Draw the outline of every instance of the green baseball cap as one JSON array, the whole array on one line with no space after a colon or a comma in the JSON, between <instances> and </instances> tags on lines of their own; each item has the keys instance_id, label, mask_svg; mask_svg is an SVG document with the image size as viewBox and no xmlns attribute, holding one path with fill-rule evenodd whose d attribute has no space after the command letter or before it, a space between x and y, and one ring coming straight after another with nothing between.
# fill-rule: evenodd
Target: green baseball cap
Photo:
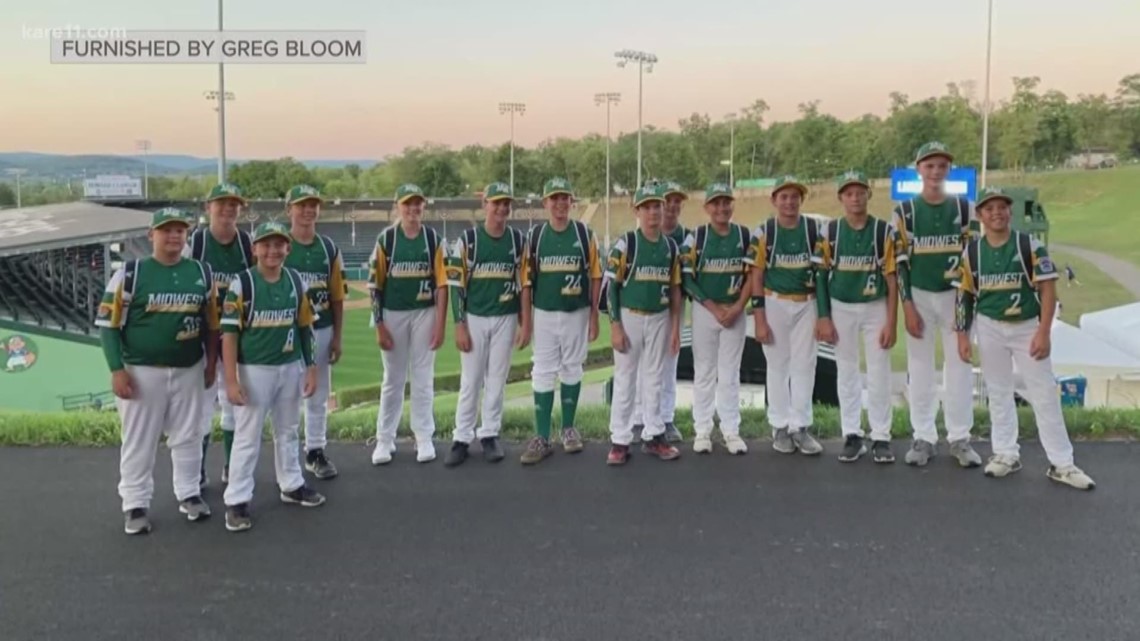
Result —
<instances>
[{"instance_id":1,"label":"green baseball cap","mask_svg":"<svg viewBox=\"0 0 1140 641\"><path fill-rule=\"evenodd\" d=\"M633 204L635 208L639 207L644 204L655 201L660 202L664 201L663 191L660 186L644 185L635 192Z\"/></svg>"},{"instance_id":2,"label":"green baseball cap","mask_svg":"<svg viewBox=\"0 0 1140 641\"><path fill-rule=\"evenodd\" d=\"M679 195L688 200L688 194L678 182L674 181L666 181L661 188L661 194L663 198L667 198L672 195Z\"/></svg>"},{"instance_id":3,"label":"green baseball cap","mask_svg":"<svg viewBox=\"0 0 1140 641\"><path fill-rule=\"evenodd\" d=\"M194 226L194 218L190 213L177 208L170 207L157 210L152 215L152 219L150 229L156 229L172 223L182 224L188 227Z\"/></svg>"},{"instance_id":4,"label":"green baseball cap","mask_svg":"<svg viewBox=\"0 0 1140 641\"><path fill-rule=\"evenodd\" d=\"M789 175L778 177L772 191L773 196L780 191L787 188L793 188L800 192L802 198L806 198L808 191L807 186L800 181L795 176Z\"/></svg>"},{"instance_id":5,"label":"green baseball cap","mask_svg":"<svg viewBox=\"0 0 1140 641\"><path fill-rule=\"evenodd\" d=\"M292 187L289 191L286 197L286 203L290 205L309 200L316 200L323 203L324 201L317 189L309 185L302 184Z\"/></svg>"},{"instance_id":6,"label":"green baseball cap","mask_svg":"<svg viewBox=\"0 0 1140 641\"><path fill-rule=\"evenodd\" d=\"M567 194L573 197L574 195L572 185L567 179L560 177L556 177L549 180L544 184L542 197L544 198L559 194Z\"/></svg>"},{"instance_id":7,"label":"green baseball cap","mask_svg":"<svg viewBox=\"0 0 1140 641\"><path fill-rule=\"evenodd\" d=\"M952 162L955 158L944 143L937 141L931 141L921 146L916 152L915 165L930 157L941 156L946 158Z\"/></svg>"},{"instance_id":8,"label":"green baseball cap","mask_svg":"<svg viewBox=\"0 0 1140 641\"><path fill-rule=\"evenodd\" d=\"M717 198L724 197L734 200L735 198L733 191L727 183L717 182L709 185L706 189L704 202L707 204Z\"/></svg>"},{"instance_id":9,"label":"green baseball cap","mask_svg":"<svg viewBox=\"0 0 1140 641\"><path fill-rule=\"evenodd\" d=\"M274 236L279 236L290 242L292 241L292 237L287 227L283 224L277 221L268 221L257 226L254 233L253 242L256 243Z\"/></svg>"},{"instance_id":10,"label":"green baseball cap","mask_svg":"<svg viewBox=\"0 0 1140 641\"><path fill-rule=\"evenodd\" d=\"M401 204L417 197L426 201L426 197L420 186L410 183L400 185L397 189L395 197L397 203Z\"/></svg>"},{"instance_id":11,"label":"green baseball cap","mask_svg":"<svg viewBox=\"0 0 1140 641\"><path fill-rule=\"evenodd\" d=\"M217 200L232 198L239 200L245 205L248 201L242 194L241 190L238 186L231 183L220 183L211 189L207 198L207 202L211 202Z\"/></svg>"},{"instance_id":12,"label":"green baseball cap","mask_svg":"<svg viewBox=\"0 0 1140 641\"><path fill-rule=\"evenodd\" d=\"M847 186L854 185L860 185L870 189L870 183L867 177L863 172L856 170L852 170L846 172L837 178L837 192L842 193Z\"/></svg>"},{"instance_id":13,"label":"green baseball cap","mask_svg":"<svg viewBox=\"0 0 1140 641\"><path fill-rule=\"evenodd\" d=\"M992 200L1003 200L1012 206L1013 199L1005 193L1003 189L999 187L988 186L982 189L975 204L975 209L980 209L986 203Z\"/></svg>"},{"instance_id":14,"label":"green baseball cap","mask_svg":"<svg viewBox=\"0 0 1140 641\"><path fill-rule=\"evenodd\" d=\"M488 184L484 191L484 197L485 201L513 200L513 195L511 192L510 186L505 183L499 182Z\"/></svg>"}]
</instances>

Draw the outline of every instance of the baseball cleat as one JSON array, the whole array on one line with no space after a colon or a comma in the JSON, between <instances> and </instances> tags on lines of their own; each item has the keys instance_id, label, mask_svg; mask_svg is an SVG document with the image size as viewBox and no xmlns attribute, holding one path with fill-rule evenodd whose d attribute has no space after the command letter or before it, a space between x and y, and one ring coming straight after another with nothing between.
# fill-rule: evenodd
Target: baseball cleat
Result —
<instances>
[{"instance_id":1,"label":"baseball cleat","mask_svg":"<svg viewBox=\"0 0 1140 641\"><path fill-rule=\"evenodd\" d=\"M724 444L730 455L742 455L747 453L748 449L744 440L737 434L731 434L724 436Z\"/></svg>"},{"instance_id":2,"label":"baseball cleat","mask_svg":"<svg viewBox=\"0 0 1140 641\"><path fill-rule=\"evenodd\" d=\"M615 466L624 465L631 457L629 445L618 445L612 445L606 460L607 465Z\"/></svg>"},{"instance_id":3,"label":"baseball cleat","mask_svg":"<svg viewBox=\"0 0 1140 641\"><path fill-rule=\"evenodd\" d=\"M680 450L666 441L664 435L658 435L647 441L643 442L642 447L642 452L666 461L671 460L675 460L681 456Z\"/></svg>"},{"instance_id":4,"label":"baseball cleat","mask_svg":"<svg viewBox=\"0 0 1140 641\"><path fill-rule=\"evenodd\" d=\"M252 520L250 515L248 502L232 506L227 506L225 516L225 526L228 531L235 532L245 531L252 527Z\"/></svg>"},{"instance_id":5,"label":"baseball cleat","mask_svg":"<svg viewBox=\"0 0 1140 641\"><path fill-rule=\"evenodd\" d=\"M534 436L528 443L526 448L520 458L520 462L524 465L535 465L553 454L553 447L548 440L540 436Z\"/></svg>"},{"instance_id":6,"label":"baseball cleat","mask_svg":"<svg viewBox=\"0 0 1140 641\"><path fill-rule=\"evenodd\" d=\"M305 469L311 473L318 479L328 479L335 478L338 474L338 470L326 456L323 448L317 448L306 453L305 465Z\"/></svg>"},{"instance_id":7,"label":"baseball cleat","mask_svg":"<svg viewBox=\"0 0 1140 641\"><path fill-rule=\"evenodd\" d=\"M152 530L152 526L149 519L148 512L145 508L135 508L124 512L125 522L124 530L127 535L134 535L148 533Z\"/></svg>"},{"instance_id":8,"label":"baseball cleat","mask_svg":"<svg viewBox=\"0 0 1140 641\"><path fill-rule=\"evenodd\" d=\"M849 434L846 438L842 452L838 457L839 462L852 462L856 461L867 452L863 437L857 434Z\"/></svg>"},{"instance_id":9,"label":"baseball cleat","mask_svg":"<svg viewBox=\"0 0 1140 641\"><path fill-rule=\"evenodd\" d=\"M801 428L798 430L791 432L790 438L795 446L803 455L812 456L821 454L823 450L822 446L807 430L807 428Z\"/></svg>"},{"instance_id":10,"label":"baseball cleat","mask_svg":"<svg viewBox=\"0 0 1140 641\"><path fill-rule=\"evenodd\" d=\"M468 456L469 444L457 441L452 443L451 447L445 457L444 464L447 467L455 467L460 465L465 462Z\"/></svg>"},{"instance_id":11,"label":"baseball cleat","mask_svg":"<svg viewBox=\"0 0 1140 641\"><path fill-rule=\"evenodd\" d=\"M577 453L583 451L584 445L580 435L577 429L573 427L566 427L561 430L561 439L565 453Z\"/></svg>"},{"instance_id":12,"label":"baseball cleat","mask_svg":"<svg viewBox=\"0 0 1140 641\"><path fill-rule=\"evenodd\" d=\"M992 455L985 467L984 472L985 476L993 478L1001 478L1020 471L1022 467L1021 463L1017 457L1001 455Z\"/></svg>"},{"instance_id":13,"label":"baseball cleat","mask_svg":"<svg viewBox=\"0 0 1140 641\"><path fill-rule=\"evenodd\" d=\"M909 465L921 467L927 465L931 459L936 456L934 444L928 442L920 439L915 439L910 450L905 454L905 462Z\"/></svg>"},{"instance_id":14,"label":"baseball cleat","mask_svg":"<svg viewBox=\"0 0 1140 641\"><path fill-rule=\"evenodd\" d=\"M872 459L875 463L882 464L895 463L895 457L888 441L882 440L878 440L872 442Z\"/></svg>"},{"instance_id":15,"label":"baseball cleat","mask_svg":"<svg viewBox=\"0 0 1140 641\"><path fill-rule=\"evenodd\" d=\"M211 516L211 511L207 503L199 496L195 496L188 498L180 503L179 507L179 511L187 516L188 521L197 521Z\"/></svg>"},{"instance_id":16,"label":"baseball cleat","mask_svg":"<svg viewBox=\"0 0 1140 641\"><path fill-rule=\"evenodd\" d=\"M1074 465L1071 464L1063 467L1051 466L1047 469L1046 474L1050 479L1070 486L1082 490L1093 490L1096 486L1095 482L1084 472Z\"/></svg>"},{"instance_id":17,"label":"baseball cleat","mask_svg":"<svg viewBox=\"0 0 1140 641\"><path fill-rule=\"evenodd\" d=\"M796 450L796 446L791 437L787 428L779 428L774 432L772 446L775 451L785 454L793 454Z\"/></svg>"},{"instance_id":18,"label":"baseball cleat","mask_svg":"<svg viewBox=\"0 0 1140 641\"><path fill-rule=\"evenodd\" d=\"M712 442L710 437L706 435L699 435L694 438L693 445L693 452L700 454L708 454L712 452L713 448Z\"/></svg>"},{"instance_id":19,"label":"baseball cleat","mask_svg":"<svg viewBox=\"0 0 1140 641\"><path fill-rule=\"evenodd\" d=\"M950 453L957 461L960 466L964 468L972 468L982 466L982 459L971 446L968 439L964 439L950 442Z\"/></svg>"},{"instance_id":20,"label":"baseball cleat","mask_svg":"<svg viewBox=\"0 0 1140 641\"><path fill-rule=\"evenodd\" d=\"M305 507L316 507L322 505L326 500L324 496L306 485L300 487L290 492L281 492L280 497L281 501L288 504L296 504Z\"/></svg>"},{"instance_id":21,"label":"baseball cleat","mask_svg":"<svg viewBox=\"0 0 1140 641\"><path fill-rule=\"evenodd\" d=\"M485 461L493 463L501 461L506 457L500 445L498 437L485 437L480 440Z\"/></svg>"}]
</instances>

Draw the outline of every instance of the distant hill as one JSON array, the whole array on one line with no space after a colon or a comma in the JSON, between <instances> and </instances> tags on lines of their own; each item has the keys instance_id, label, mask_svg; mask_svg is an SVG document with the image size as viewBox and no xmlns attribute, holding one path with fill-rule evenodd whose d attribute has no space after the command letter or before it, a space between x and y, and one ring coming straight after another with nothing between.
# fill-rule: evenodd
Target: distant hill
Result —
<instances>
[{"instance_id":1,"label":"distant hill","mask_svg":"<svg viewBox=\"0 0 1140 641\"><path fill-rule=\"evenodd\" d=\"M144 157L140 155L66 155L29 152L0 152L0 171L14 167L26 169L28 178L81 178L85 175L91 177L102 174L142 175L144 168ZM216 172L217 159L175 154L152 154L147 157L150 175L169 175L176 174L207 175ZM355 163L365 169L378 163L373 160L302 160L309 168L338 168ZM231 164L245 162L250 159L228 159Z\"/></svg>"}]
</instances>

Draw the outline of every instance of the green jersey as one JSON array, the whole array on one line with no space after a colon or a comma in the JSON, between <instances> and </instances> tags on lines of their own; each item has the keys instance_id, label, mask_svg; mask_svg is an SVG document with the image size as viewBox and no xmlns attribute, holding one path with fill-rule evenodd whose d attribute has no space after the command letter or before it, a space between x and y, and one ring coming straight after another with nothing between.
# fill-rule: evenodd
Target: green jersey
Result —
<instances>
[{"instance_id":1,"label":"green jersey","mask_svg":"<svg viewBox=\"0 0 1140 641\"><path fill-rule=\"evenodd\" d=\"M955 284L962 290L976 296L975 309L977 313L998 321L1023 321L1037 318L1041 311L1037 286L1040 282L1059 279L1059 274L1044 245L1030 237L1020 238L1021 233L1014 231L1003 245L994 247L983 237L971 240L967 248L962 254L962 265ZM1023 256L1023 244L1027 251Z\"/></svg>"},{"instance_id":2,"label":"green jersey","mask_svg":"<svg viewBox=\"0 0 1140 641\"><path fill-rule=\"evenodd\" d=\"M731 222L727 234L721 235L709 223L689 232L682 244L680 261L687 289L695 301L710 300L715 303L726 304L735 303L739 299L748 267L745 262L751 243L751 234L744 226Z\"/></svg>"},{"instance_id":3,"label":"green jersey","mask_svg":"<svg viewBox=\"0 0 1140 641\"><path fill-rule=\"evenodd\" d=\"M606 275L611 296L617 295L620 307L646 313L657 313L670 309L670 287L678 286L681 281L677 247L670 236L662 234L654 241L650 240L638 229L622 235L616 240L608 258ZM610 312L620 319L616 305L610 303Z\"/></svg>"},{"instance_id":4,"label":"green jersey","mask_svg":"<svg viewBox=\"0 0 1140 641\"><path fill-rule=\"evenodd\" d=\"M230 282L241 272L253 266L254 262L251 239L245 231L238 229L234 239L227 244L219 243L208 227L195 230L190 236L184 252L184 256L202 261L210 267L213 272L219 300L223 300Z\"/></svg>"},{"instance_id":5,"label":"green jersey","mask_svg":"<svg viewBox=\"0 0 1140 641\"><path fill-rule=\"evenodd\" d=\"M370 259L371 272L370 288L373 292L373 320L379 320L377 305L386 310L407 311L434 307L436 289L447 286L444 255L444 250L434 229L424 226L414 238L408 238L400 224L395 224L382 231Z\"/></svg>"},{"instance_id":6,"label":"green jersey","mask_svg":"<svg viewBox=\"0 0 1140 641\"><path fill-rule=\"evenodd\" d=\"M674 241L676 247L681 248L690 231L678 222L674 229L668 232L662 231L663 233Z\"/></svg>"},{"instance_id":7,"label":"green jersey","mask_svg":"<svg viewBox=\"0 0 1140 641\"><path fill-rule=\"evenodd\" d=\"M283 269L277 281L270 283L255 267L241 274L231 282L223 305L222 330L226 333L237 333L239 337L238 363L250 365L282 365L302 360L301 340L312 339L309 332L315 320L311 301L299 274L290 274L288 268ZM245 286L252 286L252 292L244 292Z\"/></svg>"},{"instance_id":8,"label":"green jersey","mask_svg":"<svg viewBox=\"0 0 1140 641\"><path fill-rule=\"evenodd\" d=\"M958 272L960 257L970 233L970 222L973 216L972 207L967 199L951 196L938 205L929 204L920 195L895 207L893 218L893 224L907 249L907 259L911 287L926 291L939 292L950 290Z\"/></svg>"},{"instance_id":9,"label":"green jersey","mask_svg":"<svg viewBox=\"0 0 1140 641\"><path fill-rule=\"evenodd\" d=\"M447 266L448 285L454 294L453 305L460 305L460 310L473 315L487 317L519 314L520 275L524 241L522 231L508 227L501 236L495 237L489 234L482 223L465 230L452 245L448 253Z\"/></svg>"},{"instance_id":10,"label":"green jersey","mask_svg":"<svg viewBox=\"0 0 1140 641\"><path fill-rule=\"evenodd\" d=\"M765 293L807 298L814 294L814 270L811 258L817 238L817 223L802 214L794 228L782 228L774 217L754 230L752 243L743 262L763 269L763 284Z\"/></svg>"},{"instance_id":11,"label":"green jersey","mask_svg":"<svg viewBox=\"0 0 1140 641\"><path fill-rule=\"evenodd\" d=\"M823 273L818 277L827 279L828 292L831 298L846 303L863 303L885 298L887 294L886 276L895 273L897 268L896 253L899 249L900 242L897 234L890 224L869 215L863 227L857 230L851 227L846 217L831 221L822 229L813 259L818 271Z\"/></svg>"},{"instance_id":12,"label":"green jersey","mask_svg":"<svg viewBox=\"0 0 1140 641\"><path fill-rule=\"evenodd\" d=\"M98 327L119 331L120 357L122 364L163 367L191 367L204 356L203 325L211 331L218 330L217 299L209 267L195 260L183 258L173 265L164 265L152 257L129 262L114 273L107 285L94 322Z\"/></svg>"},{"instance_id":13,"label":"green jersey","mask_svg":"<svg viewBox=\"0 0 1140 641\"><path fill-rule=\"evenodd\" d=\"M347 286L341 253L329 237L318 235L313 242L307 245L296 240L292 241L290 252L284 264L298 272L306 286L317 319L313 326L314 330L332 327L333 321L331 310L331 303L345 300L347 296Z\"/></svg>"},{"instance_id":14,"label":"green jersey","mask_svg":"<svg viewBox=\"0 0 1140 641\"><path fill-rule=\"evenodd\" d=\"M531 228L526 245L526 255L523 267L523 287L532 287L534 307L541 310L568 312L591 307L591 280L599 280L602 275L595 236L583 222L571 220L565 230L557 231L547 222Z\"/></svg>"}]
</instances>

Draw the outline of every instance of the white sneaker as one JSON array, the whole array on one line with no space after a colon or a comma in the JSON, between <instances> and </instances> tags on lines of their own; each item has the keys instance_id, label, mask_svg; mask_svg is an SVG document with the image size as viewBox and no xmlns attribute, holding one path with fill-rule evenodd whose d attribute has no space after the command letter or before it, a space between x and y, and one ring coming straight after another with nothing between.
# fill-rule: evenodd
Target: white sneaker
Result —
<instances>
[{"instance_id":1,"label":"white sneaker","mask_svg":"<svg viewBox=\"0 0 1140 641\"><path fill-rule=\"evenodd\" d=\"M693 452L700 454L707 454L712 452L713 448L711 438L706 435L698 435L694 438L693 445Z\"/></svg>"},{"instance_id":2,"label":"white sneaker","mask_svg":"<svg viewBox=\"0 0 1140 641\"><path fill-rule=\"evenodd\" d=\"M748 448L744 440L737 434L725 435L724 439L726 448L731 455L741 455L746 453Z\"/></svg>"},{"instance_id":3,"label":"white sneaker","mask_svg":"<svg viewBox=\"0 0 1140 641\"><path fill-rule=\"evenodd\" d=\"M1069 465L1059 468L1051 465L1046 472L1048 478L1081 490L1091 490L1095 488L1096 484L1087 474L1074 465Z\"/></svg>"},{"instance_id":4,"label":"white sneaker","mask_svg":"<svg viewBox=\"0 0 1140 641\"><path fill-rule=\"evenodd\" d=\"M433 442L429 440L430 441L417 442L416 446L417 452L417 461L421 463L426 463L432 461L436 458L436 454Z\"/></svg>"},{"instance_id":5,"label":"white sneaker","mask_svg":"<svg viewBox=\"0 0 1140 641\"><path fill-rule=\"evenodd\" d=\"M378 441L372 454L371 460L373 465L382 465L390 463L396 448L394 443L387 443Z\"/></svg>"},{"instance_id":6,"label":"white sneaker","mask_svg":"<svg viewBox=\"0 0 1140 641\"><path fill-rule=\"evenodd\" d=\"M1002 478L1021 470L1021 464L1018 458L1010 456L999 455L995 455L990 457L988 462L984 469L985 476L996 478Z\"/></svg>"}]
</instances>

